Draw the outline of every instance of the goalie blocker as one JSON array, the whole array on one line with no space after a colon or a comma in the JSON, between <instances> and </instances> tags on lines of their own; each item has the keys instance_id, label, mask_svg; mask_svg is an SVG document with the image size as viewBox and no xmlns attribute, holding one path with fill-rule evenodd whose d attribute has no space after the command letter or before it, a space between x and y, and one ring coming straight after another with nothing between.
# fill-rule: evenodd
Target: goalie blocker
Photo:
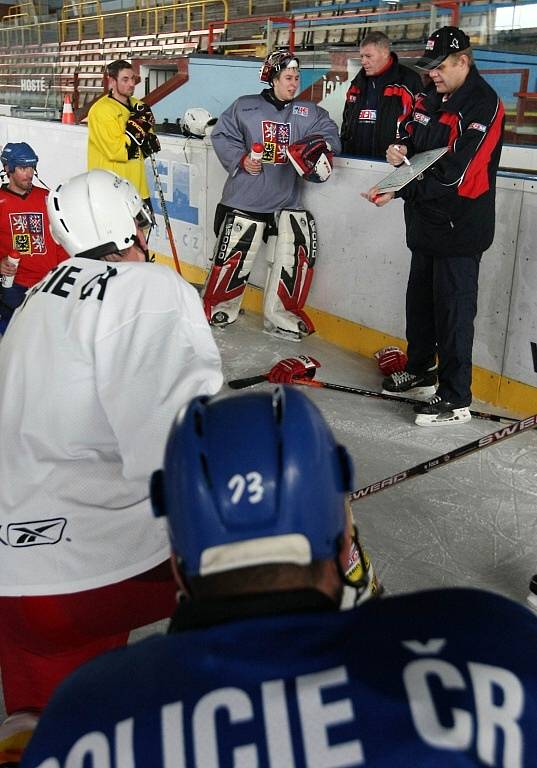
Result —
<instances>
[{"instance_id":1,"label":"goalie blocker","mask_svg":"<svg viewBox=\"0 0 537 768\"><path fill-rule=\"evenodd\" d=\"M277 237L268 237L267 256L268 265L263 306L265 331L297 342L315 331L314 325L304 310L312 280L317 248L316 226L313 216L306 210L282 210L279 215ZM233 210L226 215L215 247L212 266L203 290L203 302L207 318L212 325L228 325L237 319L248 279L267 224L244 212Z\"/></svg>"}]
</instances>

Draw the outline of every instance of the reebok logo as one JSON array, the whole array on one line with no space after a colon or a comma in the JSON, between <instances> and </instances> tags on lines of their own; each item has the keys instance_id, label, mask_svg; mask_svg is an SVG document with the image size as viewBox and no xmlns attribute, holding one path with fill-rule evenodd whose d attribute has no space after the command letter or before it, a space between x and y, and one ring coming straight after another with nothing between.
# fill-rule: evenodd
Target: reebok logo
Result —
<instances>
[{"instance_id":1,"label":"reebok logo","mask_svg":"<svg viewBox=\"0 0 537 768\"><path fill-rule=\"evenodd\" d=\"M0 526L0 543L13 547L26 547L31 546L56 544L61 540L66 523L66 518L57 518L53 519L16 523L12 523L5 527Z\"/></svg>"}]
</instances>

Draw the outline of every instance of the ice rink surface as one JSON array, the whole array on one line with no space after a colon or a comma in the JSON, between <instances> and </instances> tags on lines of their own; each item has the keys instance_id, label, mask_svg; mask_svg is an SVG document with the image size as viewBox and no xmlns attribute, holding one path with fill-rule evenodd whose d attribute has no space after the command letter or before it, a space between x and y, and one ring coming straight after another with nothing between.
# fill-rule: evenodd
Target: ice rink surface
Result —
<instances>
[{"instance_id":1,"label":"ice rink surface","mask_svg":"<svg viewBox=\"0 0 537 768\"><path fill-rule=\"evenodd\" d=\"M354 517L387 594L444 586L470 586L487 588L524 603L530 577L537 572L537 431L529 430L500 443L353 503ZM440 455L504 427L508 424L475 418L460 426L422 428L414 424L412 406L327 390L301 387L322 411L338 438L352 454L356 470L355 488L361 488ZM245 313L231 327L214 330L223 360L225 381L267 372L278 360L300 354L313 355L322 364L315 377L322 381L380 391L382 378L375 361L337 348L313 336L297 344L263 334L261 317ZM166 628L165 621L132 633L132 641ZM474 401L474 409L504 414L508 412ZM221 396L236 394L225 384ZM245 391L271 388L267 382ZM520 418L530 414L509 414ZM0 700L0 721L4 715Z\"/></svg>"},{"instance_id":2,"label":"ice rink surface","mask_svg":"<svg viewBox=\"0 0 537 768\"><path fill-rule=\"evenodd\" d=\"M524 603L530 577L537 572L537 431L529 430L507 440L353 503L354 518L386 591L391 594L441 586L470 586L488 588ZM323 413L340 441L346 446L355 461L355 485L358 489L452 450L504 427L508 424L474 418L466 425L443 427L417 427L411 405L327 390L302 387ZM298 344L273 338L261 331L262 320L254 315L244 315L232 326L214 331L222 355L226 381L268 371L277 360L299 354L310 354L322 363L316 374L317 380L380 391L382 377L374 359L367 359L337 348L313 336ZM474 401L473 409L503 414L507 411ZM509 414L520 418L532 414ZM269 389L269 383L256 386Z\"/></svg>"}]
</instances>

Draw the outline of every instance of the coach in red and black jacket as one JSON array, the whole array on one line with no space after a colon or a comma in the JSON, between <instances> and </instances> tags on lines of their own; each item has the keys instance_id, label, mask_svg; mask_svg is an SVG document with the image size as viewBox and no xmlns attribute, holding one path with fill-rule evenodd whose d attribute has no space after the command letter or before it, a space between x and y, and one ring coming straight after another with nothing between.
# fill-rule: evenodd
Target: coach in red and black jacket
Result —
<instances>
[{"instance_id":1,"label":"coach in red and black jacket","mask_svg":"<svg viewBox=\"0 0 537 768\"><path fill-rule=\"evenodd\" d=\"M419 75L409 68L399 64L397 55L390 51L390 39L382 32L373 32L365 37L360 46L360 56L362 67L351 83L346 95L341 132L342 152L349 155L384 158L388 146L399 139L399 125L411 115L414 102L414 95L423 90L422 81Z\"/></svg>"},{"instance_id":2,"label":"coach in red and black jacket","mask_svg":"<svg viewBox=\"0 0 537 768\"><path fill-rule=\"evenodd\" d=\"M413 114L404 126L401 144L408 147L408 156L439 147L449 146L450 152L419 180L412 182L395 195L405 199L405 216L407 227L407 245L411 250L430 247L433 242L436 251L448 254L469 255L486 250L492 244L495 226L495 195L496 177L502 146L504 111L502 103L495 92L479 74L475 66L471 65L464 83L446 99L433 82L423 95L418 96Z\"/></svg>"},{"instance_id":3,"label":"coach in red and black jacket","mask_svg":"<svg viewBox=\"0 0 537 768\"><path fill-rule=\"evenodd\" d=\"M465 411L471 402L472 349L477 300L479 266L482 254L492 243L494 237L496 176L503 140L504 108L498 96L479 74L474 64L468 36L457 27L443 27L432 34L427 43L425 53L415 66L428 70L432 83L417 99L412 116L403 124L401 140L387 149L386 158L393 165L401 165L403 157L412 158L414 154L445 146L450 149L440 160L397 193L405 202L406 239L412 255L406 302L408 353L407 373L415 379L423 378L438 358L438 389L433 402L415 408L419 425L448 423L462 417L466 422L471 416ZM395 197L393 192L382 194L374 187L366 194L369 200L380 207ZM385 389L398 392L401 387L386 381ZM409 391L414 384L409 382L403 391Z\"/></svg>"}]
</instances>

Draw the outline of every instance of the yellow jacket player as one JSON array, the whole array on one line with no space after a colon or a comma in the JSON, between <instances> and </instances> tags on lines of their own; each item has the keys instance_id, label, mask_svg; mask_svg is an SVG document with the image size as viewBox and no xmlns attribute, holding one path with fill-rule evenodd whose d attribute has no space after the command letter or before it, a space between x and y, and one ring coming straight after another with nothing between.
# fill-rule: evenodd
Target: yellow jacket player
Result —
<instances>
[{"instance_id":1,"label":"yellow jacket player","mask_svg":"<svg viewBox=\"0 0 537 768\"><path fill-rule=\"evenodd\" d=\"M111 171L132 182L145 202L149 202L149 189L145 169L145 158L159 150L160 146L158 139L152 130L155 120L150 108L133 96L135 85L135 75L130 62L123 60L117 60L108 65L108 73L110 88L108 95L101 98L90 109L88 115L88 170L99 168Z\"/></svg>"}]
</instances>

